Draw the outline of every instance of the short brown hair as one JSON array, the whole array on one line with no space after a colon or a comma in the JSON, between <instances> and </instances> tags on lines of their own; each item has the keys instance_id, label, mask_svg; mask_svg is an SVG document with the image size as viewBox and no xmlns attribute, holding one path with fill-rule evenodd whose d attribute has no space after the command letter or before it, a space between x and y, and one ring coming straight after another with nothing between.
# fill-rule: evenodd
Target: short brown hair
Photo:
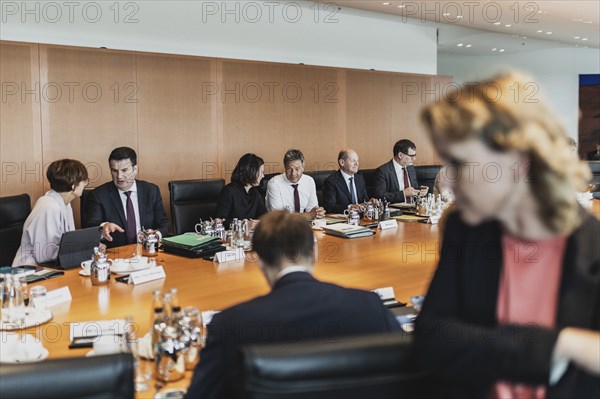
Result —
<instances>
[{"instance_id":1,"label":"short brown hair","mask_svg":"<svg viewBox=\"0 0 600 399\"><path fill-rule=\"evenodd\" d=\"M52 189L57 192L68 192L72 190L74 186L78 185L80 182L88 180L88 175L86 167L80 161L69 159L63 159L52 162L47 169L46 176Z\"/></svg>"},{"instance_id":2,"label":"short brown hair","mask_svg":"<svg viewBox=\"0 0 600 399\"><path fill-rule=\"evenodd\" d=\"M273 211L263 216L254 233L252 241L252 245L261 260L268 266L279 266L286 260L293 263L297 263L304 260L310 260L311 264L306 266L311 266L314 261L314 236L310 227L305 218L298 214L281 211Z\"/></svg>"}]
</instances>

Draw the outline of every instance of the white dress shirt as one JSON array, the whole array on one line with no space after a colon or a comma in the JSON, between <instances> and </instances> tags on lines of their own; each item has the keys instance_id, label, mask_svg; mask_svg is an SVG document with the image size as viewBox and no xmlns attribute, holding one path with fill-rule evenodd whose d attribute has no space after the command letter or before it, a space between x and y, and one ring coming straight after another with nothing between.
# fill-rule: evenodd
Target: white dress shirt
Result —
<instances>
[{"instance_id":1,"label":"white dress shirt","mask_svg":"<svg viewBox=\"0 0 600 399\"><path fill-rule=\"evenodd\" d=\"M394 159L393 158L393 163L396 174L398 181L399 187L399 191L403 191L406 188L404 184L404 172L406 168L402 166ZM410 176L408 176L409 186L410 188ZM408 173L408 171L405 172Z\"/></svg>"},{"instance_id":2,"label":"white dress shirt","mask_svg":"<svg viewBox=\"0 0 600 399\"><path fill-rule=\"evenodd\" d=\"M128 191L132 192L130 196L133 204L134 212L136 220L136 234L141 231L141 223L138 202L137 185L135 180L132 186ZM127 217L127 197L126 192L119 189L118 190L121 200L125 217ZM127 226L122 226L120 227L124 228Z\"/></svg>"},{"instance_id":3,"label":"white dress shirt","mask_svg":"<svg viewBox=\"0 0 600 399\"><path fill-rule=\"evenodd\" d=\"M268 210L294 210L294 189L291 183L284 174L281 174L269 179L266 198L266 205ZM307 175L303 174L298 182L298 188L300 203L300 212L306 212L318 206L318 201L316 193L316 186L313 178Z\"/></svg>"}]
</instances>

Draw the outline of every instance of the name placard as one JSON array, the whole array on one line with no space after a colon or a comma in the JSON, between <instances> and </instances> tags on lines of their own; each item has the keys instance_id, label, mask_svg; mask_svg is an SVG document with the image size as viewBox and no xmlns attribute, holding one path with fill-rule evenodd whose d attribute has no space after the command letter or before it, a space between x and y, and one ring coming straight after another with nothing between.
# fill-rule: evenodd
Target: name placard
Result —
<instances>
[{"instance_id":1,"label":"name placard","mask_svg":"<svg viewBox=\"0 0 600 399\"><path fill-rule=\"evenodd\" d=\"M377 294L378 294L382 301L390 300L395 298L394 288L392 287L382 287L384 288L379 288L371 291L373 292Z\"/></svg>"},{"instance_id":2,"label":"name placard","mask_svg":"<svg viewBox=\"0 0 600 399\"><path fill-rule=\"evenodd\" d=\"M431 224L437 224L439 222L440 218L440 216L438 215L434 216L430 216L428 220L428 223Z\"/></svg>"},{"instance_id":3,"label":"name placard","mask_svg":"<svg viewBox=\"0 0 600 399\"><path fill-rule=\"evenodd\" d=\"M162 266L158 266L151 268L147 269L136 272L134 272L129 275L128 284L132 284L135 285L144 283L160 279L166 278L166 274Z\"/></svg>"},{"instance_id":4,"label":"name placard","mask_svg":"<svg viewBox=\"0 0 600 399\"><path fill-rule=\"evenodd\" d=\"M70 292L69 287L65 286L54 290L48 291L46 295L46 307L50 307L55 306L62 303L69 302L72 300L72 296Z\"/></svg>"},{"instance_id":5,"label":"name placard","mask_svg":"<svg viewBox=\"0 0 600 399\"><path fill-rule=\"evenodd\" d=\"M388 219L390 220L380 221L378 224L378 229L384 230L387 229L397 228L398 226L397 220L393 219Z\"/></svg>"},{"instance_id":6,"label":"name placard","mask_svg":"<svg viewBox=\"0 0 600 399\"><path fill-rule=\"evenodd\" d=\"M234 261L237 262L244 261L244 253L243 248L237 248L233 250L228 250L216 253L215 258L217 262L221 263Z\"/></svg>"}]
</instances>

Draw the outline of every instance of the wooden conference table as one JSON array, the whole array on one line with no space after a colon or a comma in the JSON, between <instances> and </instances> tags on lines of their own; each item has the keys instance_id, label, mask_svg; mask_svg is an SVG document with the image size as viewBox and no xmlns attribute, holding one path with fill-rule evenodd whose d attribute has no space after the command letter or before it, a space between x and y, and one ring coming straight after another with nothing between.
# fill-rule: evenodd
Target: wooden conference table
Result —
<instances>
[{"instance_id":1,"label":"wooden conference table","mask_svg":"<svg viewBox=\"0 0 600 399\"><path fill-rule=\"evenodd\" d=\"M109 286L97 287L92 286L89 278L80 276L78 268L65 271L65 276L39 283L51 290L61 287L68 286L73 297L72 301L52 308L53 318L49 323L23 331L41 338L52 358L84 356L90 349L69 349L69 323L74 322L108 320L132 316L139 327L138 338L146 333L150 326L152 293L156 289L165 292L172 288L178 288L181 306L194 306L202 310L219 310L269 292L269 287L253 259L254 253L250 253L244 262L219 264L199 259L190 259L160 252L156 262L164 267L167 278L135 286L117 282L112 278ZM425 293L438 260L439 226L413 222L400 222L397 229L378 231L375 236L349 240L325 235L322 231L316 232L317 244L315 276L319 279L344 286L368 290L390 286L394 288L396 299L407 303L411 296ZM135 247L129 246L111 250L110 258L130 257ZM167 385L170 387L188 387L192 374L190 370L184 379ZM137 398L151 398L154 394L154 387L148 391L137 393ZM594 199L592 213L600 216L600 201Z\"/></svg>"}]
</instances>

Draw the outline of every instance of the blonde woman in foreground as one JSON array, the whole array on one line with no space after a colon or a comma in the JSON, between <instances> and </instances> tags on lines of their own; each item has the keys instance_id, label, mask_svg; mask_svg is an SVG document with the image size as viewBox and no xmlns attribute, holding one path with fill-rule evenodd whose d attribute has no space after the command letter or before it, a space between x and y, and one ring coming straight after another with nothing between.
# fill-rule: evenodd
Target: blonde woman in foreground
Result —
<instances>
[{"instance_id":1,"label":"blonde woman in foreground","mask_svg":"<svg viewBox=\"0 0 600 399\"><path fill-rule=\"evenodd\" d=\"M417 323L416 343L422 367L432 370L445 378L440 396L478 398L583 398L600 396L600 221L577 205L576 192L585 186L589 173L583 164L573 159L567 136L553 113L546 108L535 93L537 86L532 79L512 73L464 87L425 109L422 118L440 155L459 170L459 178L451 185L456 199L454 211L448 216L439 263Z\"/></svg>"}]
</instances>

